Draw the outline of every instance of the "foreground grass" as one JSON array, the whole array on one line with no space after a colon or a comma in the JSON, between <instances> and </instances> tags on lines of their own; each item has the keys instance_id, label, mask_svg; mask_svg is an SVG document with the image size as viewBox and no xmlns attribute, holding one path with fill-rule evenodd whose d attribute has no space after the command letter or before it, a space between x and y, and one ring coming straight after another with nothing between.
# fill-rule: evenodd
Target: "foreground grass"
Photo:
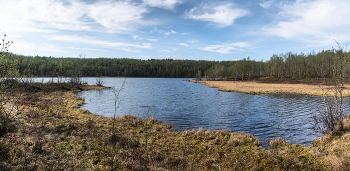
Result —
<instances>
[{"instance_id":1,"label":"foreground grass","mask_svg":"<svg viewBox=\"0 0 350 171\"><path fill-rule=\"evenodd\" d=\"M77 108L84 103L83 99L73 94L72 90L84 90L89 86L80 86L36 84L18 88L12 96L12 103L20 107L11 116L13 120L8 127L8 132L0 136L0 170L333 170L350 168L349 156L350 134L345 132L331 134L316 141L314 146L301 146L297 144L291 144L279 139L271 141L269 150L262 148L258 139L251 135L243 133L234 133L227 131L194 130L184 131L175 131L168 125L162 123L154 118L142 119L129 115L114 119L95 115L86 110Z\"/></svg>"},{"instance_id":2,"label":"foreground grass","mask_svg":"<svg viewBox=\"0 0 350 171\"><path fill-rule=\"evenodd\" d=\"M335 95L331 90L333 86L329 85L315 84L299 82L294 83L286 82L278 82L280 83L272 82L272 83L261 81L198 81L198 82L213 88L217 88L221 91L231 91L252 94L267 94L282 93L295 94L314 95L321 96L324 94L330 96ZM350 96L349 89L350 91L350 84L345 84L343 87L345 92L344 93L345 95Z\"/></svg>"}]
</instances>

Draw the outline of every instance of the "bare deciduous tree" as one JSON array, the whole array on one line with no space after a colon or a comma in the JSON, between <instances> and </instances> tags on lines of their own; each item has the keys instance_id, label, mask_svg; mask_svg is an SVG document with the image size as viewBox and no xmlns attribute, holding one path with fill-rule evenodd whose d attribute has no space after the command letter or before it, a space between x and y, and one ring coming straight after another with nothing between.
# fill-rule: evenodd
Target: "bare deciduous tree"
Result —
<instances>
[{"instance_id":1,"label":"bare deciduous tree","mask_svg":"<svg viewBox=\"0 0 350 171\"><path fill-rule=\"evenodd\" d=\"M345 118L344 107L344 91L345 71L348 66L350 58L348 51L347 44L345 46L341 46L337 41L338 49L333 48L334 54L334 64L332 69L333 75L333 79L331 77L332 87L328 88L321 86L323 93L324 109L319 116L313 116L316 122L318 130L319 129L324 133L334 132L339 131L344 131L344 126L343 119ZM324 83L326 86L327 84L325 81Z\"/></svg>"},{"instance_id":2,"label":"bare deciduous tree","mask_svg":"<svg viewBox=\"0 0 350 171\"><path fill-rule=\"evenodd\" d=\"M5 107L8 106L9 97L8 94L11 90L16 85L17 81L17 80L13 79L17 73L16 68L16 64L15 62L8 53L9 48L12 44L13 42L8 41L8 42L5 41L6 35L6 33L2 39L2 43L0 43L1 48L0 51L0 136L8 131L8 126L11 120L10 119L10 114L14 111L14 107Z\"/></svg>"}]
</instances>

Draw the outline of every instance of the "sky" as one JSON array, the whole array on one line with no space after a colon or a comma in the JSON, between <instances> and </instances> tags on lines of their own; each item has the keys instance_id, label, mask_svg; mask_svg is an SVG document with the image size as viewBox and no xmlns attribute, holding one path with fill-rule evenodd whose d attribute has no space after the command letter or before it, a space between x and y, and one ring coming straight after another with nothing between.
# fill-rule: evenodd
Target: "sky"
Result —
<instances>
[{"instance_id":1,"label":"sky","mask_svg":"<svg viewBox=\"0 0 350 171\"><path fill-rule=\"evenodd\" d=\"M238 60L249 57L255 61L268 60L274 54L280 54L289 52L306 54L338 47L337 43L345 46L350 40L350 0L192 0L29 0L0 0L0 36L6 34L6 41L14 41L9 49L12 53L34 56L71 57L100 58L100 57L113 58L156 59L179 59L224 61L233 60Z\"/></svg>"}]
</instances>

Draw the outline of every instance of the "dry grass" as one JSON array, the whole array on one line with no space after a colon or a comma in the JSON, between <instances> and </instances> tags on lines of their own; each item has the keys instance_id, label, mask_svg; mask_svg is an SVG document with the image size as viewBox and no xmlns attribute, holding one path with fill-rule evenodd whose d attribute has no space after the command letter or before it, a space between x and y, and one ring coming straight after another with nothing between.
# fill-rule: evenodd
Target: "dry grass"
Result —
<instances>
[{"instance_id":1,"label":"dry grass","mask_svg":"<svg viewBox=\"0 0 350 171\"><path fill-rule=\"evenodd\" d=\"M18 91L12 96L18 100L13 102L19 106L19 113L12 115L13 122L11 130L0 138L0 170L194 170L323 170L329 170L347 166L347 156L338 151L338 147L333 147L331 143L328 148L326 143L313 147L307 147L288 143L280 139L270 143L271 149L263 149L257 137L244 133L234 133L227 131L213 131L201 129L197 130L179 131L172 130L170 125L166 125L153 118L143 119L128 115L116 119L99 116L92 114L86 110L77 110L76 108L85 102L82 98L76 96L71 92L77 88L66 85L62 88L51 85L32 85L35 92ZM343 142L350 142L349 137L344 135ZM334 161L338 161L337 165L330 165ZM334 142L330 137L329 142ZM77 89L85 89L81 87Z\"/></svg>"},{"instance_id":2,"label":"dry grass","mask_svg":"<svg viewBox=\"0 0 350 171\"><path fill-rule=\"evenodd\" d=\"M264 94L279 93L300 94L315 95L319 95L327 94L331 95L334 94L330 91L323 92L323 90L328 90L332 88L332 86L317 85L311 84L304 84L300 83L296 84L284 83L265 83L257 81L199 81L199 82L210 87L217 88L221 91L230 91L246 93L251 94ZM349 95L350 84L343 85L345 90L344 94Z\"/></svg>"},{"instance_id":3,"label":"dry grass","mask_svg":"<svg viewBox=\"0 0 350 171\"><path fill-rule=\"evenodd\" d=\"M338 171L343 170L350 170L350 115L348 115L344 120L344 127L345 131L332 132L324 136L319 138L313 142L315 148L317 148L322 154L323 152L322 158L327 162L332 163L333 169L334 170Z\"/></svg>"}]
</instances>

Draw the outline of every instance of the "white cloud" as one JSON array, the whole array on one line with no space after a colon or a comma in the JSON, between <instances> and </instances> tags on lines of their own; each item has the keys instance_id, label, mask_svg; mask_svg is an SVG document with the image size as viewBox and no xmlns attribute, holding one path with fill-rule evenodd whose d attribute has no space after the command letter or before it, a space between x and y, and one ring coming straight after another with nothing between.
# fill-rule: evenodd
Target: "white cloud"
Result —
<instances>
[{"instance_id":1,"label":"white cloud","mask_svg":"<svg viewBox=\"0 0 350 171\"><path fill-rule=\"evenodd\" d=\"M67 47L65 48L71 49L80 50L84 50L97 51L106 51L106 50L91 48L83 48L71 47Z\"/></svg>"},{"instance_id":2,"label":"white cloud","mask_svg":"<svg viewBox=\"0 0 350 171\"><path fill-rule=\"evenodd\" d=\"M158 41L158 39L146 39L149 41Z\"/></svg>"},{"instance_id":3,"label":"white cloud","mask_svg":"<svg viewBox=\"0 0 350 171\"><path fill-rule=\"evenodd\" d=\"M121 1L103 0L92 3L87 3L82 0L70 0L66 1L60 0L0 0L0 14L1 18L0 27L5 30L10 30L15 29L19 31L34 32L53 32L53 30L96 31L103 32L107 31L112 32L131 30L135 29L141 26L158 24L157 23L144 19L143 16L150 11L146 5L139 3L133 3L130 1Z\"/></svg>"},{"instance_id":4,"label":"white cloud","mask_svg":"<svg viewBox=\"0 0 350 171\"><path fill-rule=\"evenodd\" d=\"M193 44L199 41L197 40L192 40L194 39L188 41L192 44Z\"/></svg>"},{"instance_id":5,"label":"white cloud","mask_svg":"<svg viewBox=\"0 0 350 171\"><path fill-rule=\"evenodd\" d=\"M187 17L191 19L205 21L207 21L218 27L226 27L232 25L236 19L244 16L250 13L246 10L238 8L234 8L232 3L227 3L229 4L222 5L218 5L208 4L193 8L187 13Z\"/></svg>"},{"instance_id":6,"label":"white cloud","mask_svg":"<svg viewBox=\"0 0 350 171\"><path fill-rule=\"evenodd\" d=\"M83 37L73 36L55 36L51 37L52 40L56 40L68 42L84 44L88 44L92 45L108 47L113 48L121 48L119 47L126 48L131 48L129 47L135 48L152 49L152 45L148 43L138 44L134 44L118 42L113 42L98 40L92 37L86 37L88 36ZM125 48L124 50L126 50Z\"/></svg>"},{"instance_id":7,"label":"white cloud","mask_svg":"<svg viewBox=\"0 0 350 171\"><path fill-rule=\"evenodd\" d=\"M164 33L166 37L171 34L177 34L177 32L173 30L172 30L168 32L166 32Z\"/></svg>"},{"instance_id":8,"label":"white cloud","mask_svg":"<svg viewBox=\"0 0 350 171\"><path fill-rule=\"evenodd\" d=\"M155 7L167 9L173 9L177 4L181 4L182 2L182 0L143 0L143 2L150 6Z\"/></svg>"},{"instance_id":9,"label":"white cloud","mask_svg":"<svg viewBox=\"0 0 350 171\"><path fill-rule=\"evenodd\" d=\"M163 31L155 27L154 29L153 27L152 31L151 29L149 33L153 34L154 33L161 33Z\"/></svg>"},{"instance_id":10,"label":"white cloud","mask_svg":"<svg viewBox=\"0 0 350 171\"><path fill-rule=\"evenodd\" d=\"M142 21L144 14L149 12L145 6L136 4L128 3L128 1L98 1L98 2L87 7L88 10L87 15L98 23L111 31L118 31L131 30L135 28L135 25L144 25L151 24Z\"/></svg>"},{"instance_id":11,"label":"white cloud","mask_svg":"<svg viewBox=\"0 0 350 171\"><path fill-rule=\"evenodd\" d=\"M235 43L228 44L216 45L210 45L203 48L201 49L205 51L216 52L223 54L231 54L234 52L232 52L233 50L238 51L244 51L244 49L249 47L250 45L247 43L242 42L239 42Z\"/></svg>"},{"instance_id":12,"label":"white cloud","mask_svg":"<svg viewBox=\"0 0 350 171\"><path fill-rule=\"evenodd\" d=\"M190 46L185 43L179 43L179 45L187 47L188 47Z\"/></svg>"},{"instance_id":13,"label":"white cloud","mask_svg":"<svg viewBox=\"0 0 350 171\"><path fill-rule=\"evenodd\" d=\"M167 32L163 30L156 28L152 29L150 32L151 34L156 33L164 34L165 36L166 37L172 34L177 34L177 32L173 30L167 31Z\"/></svg>"},{"instance_id":14,"label":"white cloud","mask_svg":"<svg viewBox=\"0 0 350 171\"><path fill-rule=\"evenodd\" d=\"M280 11L281 19L277 24L268 26L263 29L266 34L278 36L287 39L300 41L309 45L307 46L328 46L334 44L334 39L340 42L345 42L350 41L350 33L349 35L350 21L348 17L350 15L350 10L346 7L350 6L350 1L338 0L315 0L311 1L303 0L297 0L295 3L280 6Z\"/></svg>"},{"instance_id":15,"label":"white cloud","mask_svg":"<svg viewBox=\"0 0 350 171\"><path fill-rule=\"evenodd\" d=\"M0 16L2 16L0 27L6 27L8 26L16 28L16 27L23 28L22 30L37 32L52 32L46 29L54 28L68 30L90 30L89 24L82 21L80 19L84 14L84 4L77 1L72 1L69 5L65 5L62 1L50 0L31 0L33 1L21 0L12 1L0 0Z\"/></svg>"},{"instance_id":16,"label":"white cloud","mask_svg":"<svg viewBox=\"0 0 350 171\"><path fill-rule=\"evenodd\" d=\"M136 36L132 36L133 39L138 40L143 40L143 38L135 35Z\"/></svg>"},{"instance_id":17,"label":"white cloud","mask_svg":"<svg viewBox=\"0 0 350 171\"><path fill-rule=\"evenodd\" d=\"M129 52L140 52L138 50L134 50L129 48L122 48L122 50Z\"/></svg>"},{"instance_id":18,"label":"white cloud","mask_svg":"<svg viewBox=\"0 0 350 171\"><path fill-rule=\"evenodd\" d=\"M232 43L229 45L242 48L247 48L251 46L247 43L243 42L238 42L236 43Z\"/></svg>"},{"instance_id":19,"label":"white cloud","mask_svg":"<svg viewBox=\"0 0 350 171\"><path fill-rule=\"evenodd\" d=\"M230 51L236 48L234 48L229 46L217 45L209 45L211 46L207 46L202 49L203 50L213 52L217 52L223 54L229 54L232 52Z\"/></svg>"},{"instance_id":20,"label":"white cloud","mask_svg":"<svg viewBox=\"0 0 350 171\"><path fill-rule=\"evenodd\" d=\"M260 6L266 9L267 8L268 8L272 5L273 1L271 0L266 1L264 0L260 0L263 2L258 4L260 5Z\"/></svg>"}]
</instances>

